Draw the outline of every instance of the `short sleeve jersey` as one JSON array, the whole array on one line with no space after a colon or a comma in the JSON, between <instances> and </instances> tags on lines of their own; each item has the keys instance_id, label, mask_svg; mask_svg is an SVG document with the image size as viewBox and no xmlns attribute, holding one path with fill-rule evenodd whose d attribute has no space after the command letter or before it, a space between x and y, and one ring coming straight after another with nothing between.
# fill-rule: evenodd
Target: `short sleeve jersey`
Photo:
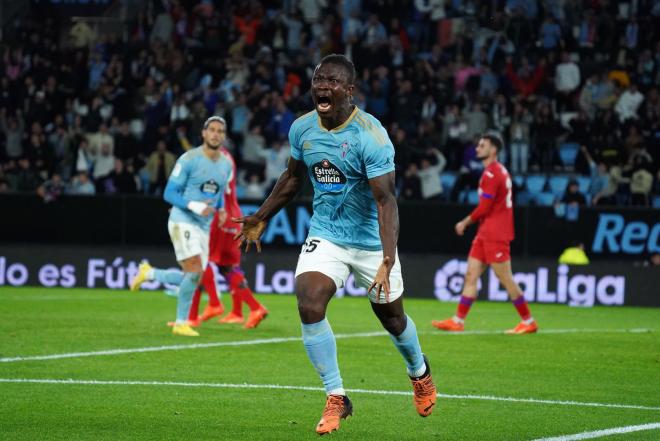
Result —
<instances>
[{"instance_id":1,"label":"short sleeve jersey","mask_svg":"<svg viewBox=\"0 0 660 441\"><path fill-rule=\"evenodd\" d=\"M498 162L493 162L484 170L479 183L479 194L480 198L492 199L493 204L491 209L480 221L477 237L485 241L510 241L514 239L513 211L512 190L512 183L508 172L504 166Z\"/></svg>"},{"instance_id":2,"label":"short sleeve jersey","mask_svg":"<svg viewBox=\"0 0 660 441\"><path fill-rule=\"evenodd\" d=\"M330 130L324 129L315 110L297 119L290 128L289 137L292 158L305 162L314 189L313 214L310 223L309 235L323 238L340 245L367 250L382 250L379 232L377 208L368 180L394 171L394 149L386 131L375 117L355 107L347 121L337 128Z\"/></svg>"},{"instance_id":3,"label":"short sleeve jersey","mask_svg":"<svg viewBox=\"0 0 660 441\"><path fill-rule=\"evenodd\" d=\"M188 151L178 158L169 179L183 188L183 196L186 200L204 202L213 207L217 207L219 198L224 198L226 187L233 175L231 162L222 154L214 162L203 153L202 147L198 147ZM189 223L200 227L208 232L213 216L202 217L188 210L173 206L168 219L173 222Z\"/></svg>"}]
</instances>

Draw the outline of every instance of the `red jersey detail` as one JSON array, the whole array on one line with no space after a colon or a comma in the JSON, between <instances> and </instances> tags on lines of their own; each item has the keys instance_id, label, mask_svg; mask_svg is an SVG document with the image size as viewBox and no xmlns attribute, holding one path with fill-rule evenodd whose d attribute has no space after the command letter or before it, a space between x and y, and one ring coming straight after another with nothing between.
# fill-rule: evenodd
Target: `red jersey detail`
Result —
<instances>
[{"instance_id":1,"label":"red jersey detail","mask_svg":"<svg viewBox=\"0 0 660 441\"><path fill-rule=\"evenodd\" d=\"M238 231L239 225L231 222L231 218L236 217L241 217L242 213L236 195L236 176L237 174L235 162L230 152L226 148L222 147L221 150L221 154L225 156L232 164L232 176L226 188L224 203L224 208L227 213L227 220L222 229L227 232L234 232L234 230ZM217 227L217 216L212 224L212 229Z\"/></svg>"},{"instance_id":2,"label":"red jersey detail","mask_svg":"<svg viewBox=\"0 0 660 441\"><path fill-rule=\"evenodd\" d=\"M473 221L479 222L477 237L485 241L510 241L514 239L512 184L508 171L503 165L495 161L484 170L479 183L479 205L470 215Z\"/></svg>"}]
</instances>

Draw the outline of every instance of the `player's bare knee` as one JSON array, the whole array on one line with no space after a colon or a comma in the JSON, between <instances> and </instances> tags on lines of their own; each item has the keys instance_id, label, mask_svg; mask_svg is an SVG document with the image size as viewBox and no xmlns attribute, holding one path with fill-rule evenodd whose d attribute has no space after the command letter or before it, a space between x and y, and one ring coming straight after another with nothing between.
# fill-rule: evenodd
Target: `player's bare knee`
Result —
<instances>
[{"instance_id":1,"label":"player's bare knee","mask_svg":"<svg viewBox=\"0 0 660 441\"><path fill-rule=\"evenodd\" d=\"M298 296L298 309L301 320L305 323L316 323L320 321L325 317L326 311L326 303L317 298Z\"/></svg>"},{"instance_id":2,"label":"player's bare knee","mask_svg":"<svg viewBox=\"0 0 660 441\"><path fill-rule=\"evenodd\" d=\"M381 323L386 330L391 334L397 336L401 334L405 330L406 324L406 319L405 314L401 316L397 316L382 318L380 319Z\"/></svg>"}]
</instances>

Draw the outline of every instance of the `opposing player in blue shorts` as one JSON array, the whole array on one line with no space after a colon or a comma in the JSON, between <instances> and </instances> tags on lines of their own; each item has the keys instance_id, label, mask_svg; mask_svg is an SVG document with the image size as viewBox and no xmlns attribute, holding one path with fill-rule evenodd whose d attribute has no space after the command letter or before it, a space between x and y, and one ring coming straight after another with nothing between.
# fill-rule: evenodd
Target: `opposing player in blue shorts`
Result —
<instances>
[{"instance_id":1,"label":"opposing player in blue shorts","mask_svg":"<svg viewBox=\"0 0 660 441\"><path fill-rule=\"evenodd\" d=\"M164 194L164 199L172 205L168 223L168 228L177 259L183 271L154 269L146 262L141 263L136 276L131 283L131 290L137 290L145 280L157 280L164 283L179 285L176 321L173 327L173 335L198 336L197 332L188 325L187 320L194 291L208 262L210 225L214 217L215 210L219 210L219 225L224 224L227 216L223 207L225 190L232 175L232 163L219 151L225 140L227 125L222 117L213 116L204 123L202 133L203 145L185 152L177 161L169 178Z\"/></svg>"},{"instance_id":2,"label":"opposing player in blue shorts","mask_svg":"<svg viewBox=\"0 0 660 441\"><path fill-rule=\"evenodd\" d=\"M351 271L360 285L368 289L371 306L405 361L413 387L416 410L422 416L429 416L436 402L436 388L432 380L430 367L421 350L414 321L404 313L402 298L403 282L396 247L399 230L398 209L395 195L394 148L385 130L377 119L351 104L356 73L352 62L342 55L328 55L317 65L312 79L311 92L315 110L297 119L289 131L291 153L287 168L278 180L272 192L256 213L236 220L244 225L241 233L236 236L246 243L246 251L252 242L261 251L260 237L269 219L293 198L302 186L306 169L314 188L313 213L309 234L298 259L295 287L302 327L303 342L309 358L322 379L327 395L326 405L316 430L320 435L339 429L340 420L352 414L352 405L346 394L338 366L335 337L326 317L327 305L338 288L342 287Z\"/></svg>"}]
</instances>

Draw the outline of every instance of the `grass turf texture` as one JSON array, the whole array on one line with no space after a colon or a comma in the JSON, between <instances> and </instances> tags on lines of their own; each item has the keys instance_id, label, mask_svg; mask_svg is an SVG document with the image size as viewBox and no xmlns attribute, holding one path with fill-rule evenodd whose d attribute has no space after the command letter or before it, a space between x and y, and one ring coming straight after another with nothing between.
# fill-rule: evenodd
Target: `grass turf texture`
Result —
<instances>
[{"instance_id":1,"label":"grass turf texture","mask_svg":"<svg viewBox=\"0 0 660 441\"><path fill-rule=\"evenodd\" d=\"M660 407L660 309L624 308L574 308L552 305L530 305L542 329L624 330L644 327L652 332L580 332L518 336L494 335L448 335L432 329L430 320L450 317L456 306L429 300L406 299L406 309L417 325L423 350L429 357L440 394L479 395L651 406ZM0 439L105 439L109 440L230 439L317 439L314 428L324 406L324 392L314 391L163 385L100 385L9 383L0 383ZM160 293L72 289L0 288L0 357L29 356L116 349L264 339L301 336L294 296L260 296L272 314L259 328L247 331L236 325L220 325L212 321L202 324L200 338L174 337L164 323L174 316L175 301ZM423 420L414 411L411 396L350 393L355 413L332 438L353 440L434 439L524 440L660 421L660 410L590 407L440 397L433 415ZM0 378L267 384L317 387L322 386L299 341L266 344L217 347L44 360L0 362ZM339 364L347 389L411 391L403 362L387 335L338 339ZM327 313L336 334L382 331L365 298L333 299ZM502 330L514 326L519 319L511 304L480 303L474 305L465 330ZM660 439L660 429L607 437L608 441Z\"/></svg>"}]
</instances>

